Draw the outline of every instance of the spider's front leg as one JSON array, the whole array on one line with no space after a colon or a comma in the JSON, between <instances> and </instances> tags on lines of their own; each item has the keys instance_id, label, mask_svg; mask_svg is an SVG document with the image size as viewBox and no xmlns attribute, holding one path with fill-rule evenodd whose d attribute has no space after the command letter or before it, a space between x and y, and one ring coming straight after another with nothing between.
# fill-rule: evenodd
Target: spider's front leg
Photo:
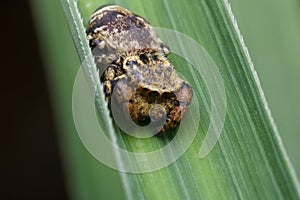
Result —
<instances>
[{"instance_id":1,"label":"spider's front leg","mask_svg":"<svg viewBox=\"0 0 300 200\"><path fill-rule=\"evenodd\" d=\"M136 123L137 123L141 114L139 111L139 104L141 99L138 96L136 92L136 87L129 80L128 82L128 77L124 74L114 79L113 84L114 84L113 89L113 98L111 95L110 104L111 108L115 107L114 108L118 113L119 118L121 118L129 120L130 118Z\"/></svg>"},{"instance_id":2,"label":"spider's front leg","mask_svg":"<svg viewBox=\"0 0 300 200\"><path fill-rule=\"evenodd\" d=\"M111 95L115 84L119 78L117 77L121 77L123 75L123 71L121 70L120 66L113 64L112 64L108 66L108 67L105 71L101 77L101 82L103 82L104 86L104 92L106 101L108 101Z\"/></svg>"},{"instance_id":3,"label":"spider's front leg","mask_svg":"<svg viewBox=\"0 0 300 200\"><path fill-rule=\"evenodd\" d=\"M188 109L188 107L192 99L193 94L192 89L190 85L184 82L183 81L182 85L179 90L174 92L176 96L176 104L172 104L174 105L170 108L168 115L167 113L167 120L163 127L161 131L165 131L172 128L176 127L180 123L182 119L185 115Z\"/></svg>"}]
</instances>

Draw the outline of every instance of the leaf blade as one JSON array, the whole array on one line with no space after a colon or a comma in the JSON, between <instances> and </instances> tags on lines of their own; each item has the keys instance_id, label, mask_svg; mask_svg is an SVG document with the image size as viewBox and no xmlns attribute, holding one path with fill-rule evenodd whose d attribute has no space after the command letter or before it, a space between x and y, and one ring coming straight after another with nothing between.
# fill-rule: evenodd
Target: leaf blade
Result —
<instances>
[{"instance_id":1,"label":"leaf blade","mask_svg":"<svg viewBox=\"0 0 300 200\"><path fill-rule=\"evenodd\" d=\"M133 181L129 192L131 197L143 194L143 198L158 198L156 191L165 192L166 198L177 197L192 199L194 197L217 199L228 198L254 199L259 198L288 198L295 199L299 198L299 184L282 146L277 129L272 119L254 68L230 11L228 1L203 1L199 3L187 4L182 8L180 2L169 4L165 1L140 3L127 1L120 4L135 8L142 13L152 13L149 18L160 25L173 28L182 32L188 33L201 43L210 53L219 67L225 81L227 96L231 97L227 112L228 117L219 143L208 157L200 161L196 159L199 145L192 145L188 151L174 164L160 171L149 174L123 174L123 180ZM138 150L140 146L129 138L117 133L118 139L122 140L126 148L132 150ZM157 9L159 13L166 13L167 18L163 20L146 9L149 7ZM187 12L190 20L195 18L188 13L198 14L199 19L196 23L183 17ZM161 146L153 141L149 144L144 144L145 150ZM172 185L169 189L161 190L163 185ZM201 144L201 138L197 137L195 141L196 144ZM137 191L132 188L136 183L140 186ZM209 110L208 106L202 106L203 110ZM199 134L203 136L204 126ZM210 176L201 173L203 169ZM199 22L203 29L197 28ZM160 180L160 184L155 184L156 180ZM213 185L217 192L212 192ZM188 188L187 184L195 184ZM253 163L258 160L263 163ZM173 10L179 11L174 14ZM184 176L181 175L184 170ZM221 171L225 169L229 171Z\"/></svg>"}]
</instances>

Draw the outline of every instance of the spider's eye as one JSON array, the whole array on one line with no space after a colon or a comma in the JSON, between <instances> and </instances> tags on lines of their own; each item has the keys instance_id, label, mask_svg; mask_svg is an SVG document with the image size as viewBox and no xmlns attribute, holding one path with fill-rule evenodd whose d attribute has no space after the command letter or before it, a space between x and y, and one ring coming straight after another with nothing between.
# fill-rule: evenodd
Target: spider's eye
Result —
<instances>
[{"instance_id":1,"label":"spider's eye","mask_svg":"<svg viewBox=\"0 0 300 200\"><path fill-rule=\"evenodd\" d=\"M128 66L138 65L138 62L134 60L127 60L126 63L127 67Z\"/></svg>"},{"instance_id":2,"label":"spider's eye","mask_svg":"<svg viewBox=\"0 0 300 200\"><path fill-rule=\"evenodd\" d=\"M126 65L129 66L133 65L133 62L132 61L128 61L127 60Z\"/></svg>"},{"instance_id":3,"label":"spider's eye","mask_svg":"<svg viewBox=\"0 0 300 200\"><path fill-rule=\"evenodd\" d=\"M158 61L158 56L156 55L154 55L153 54L152 59L156 61L157 59Z\"/></svg>"},{"instance_id":4,"label":"spider's eye","mask_svg":"<svg viewBox=\"0 0 300 200\"><path fill-rule=\"evenodd\" d=\"M145 64L149 63L148 62L148 57L144 54L140 54L139 57L141 61Z\"/></svg>"}]
</instances>

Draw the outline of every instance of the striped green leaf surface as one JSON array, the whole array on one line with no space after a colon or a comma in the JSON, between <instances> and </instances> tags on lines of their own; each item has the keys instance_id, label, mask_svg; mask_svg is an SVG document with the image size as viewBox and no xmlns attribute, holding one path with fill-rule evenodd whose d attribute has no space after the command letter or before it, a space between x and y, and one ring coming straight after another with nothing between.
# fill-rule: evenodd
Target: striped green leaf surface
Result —
<instances>
[{"instance_id":1,"label":"striped green leaf surface","mask_svg":"<svg viewBox=\"0 0 300 200\"><path fill-rule=\"evenodd\" d=\"M226 106L226 116L223 130L219 140L210 153L205 158L199 159L199 151L209 126L211 113L211 104L210 93L205 83L203 75L195 73L186 61L178 56L171 54L169 59L181 75L193 86L194 94L198 101L199 109L188 111L192 114L200 111L200 121L196 136L192 144L178 160L165 168L149 173L120 173L126 199L299 199L299 183L283 147L277 130L270 113L256 73L227 1L217 0L199 1L195 0L184 3L180 1L116 1L82 0L75 1L69 0L61 0L62 5L81 61L91 58L84 31L90 14L98 7L107 4L116 4L124 7L145 18L155 27L160 27L175 30L185 34L200 44L208 53L216 65L224 83L227 101ZM76 171L89 176L76 179L72 178L74 188L80 188L77 199L95 199L100 197L104 191L96 188L105 185L101 179L106 168L98 166L97 160L84 162L92 158L86 151L83 155L78 148L84 148L78 144L70 145L70 149L78 150L78 154L72 152L73 156L79 155L81 160L69 162L79 166L70 166L75 172L69 174L73 178ZM146 139L137 139L123 133L117 128L110 128L111 121L107 110L100 97L96 103L103 128L115 139L119 146L131 152L149 152L164 146L170 141L170 137L154 137ZM116 160L119 165L124 164L124 158L116 156ZM97 78L97 71L90 71L89 77ZM189 127L184 127L184 133L188 134L194 131ZM183 42L181 48L187 48ZM168 152L171 157L174 152ZM67 138L63 141L68 143Z\"/></svg>"}]
</instances>

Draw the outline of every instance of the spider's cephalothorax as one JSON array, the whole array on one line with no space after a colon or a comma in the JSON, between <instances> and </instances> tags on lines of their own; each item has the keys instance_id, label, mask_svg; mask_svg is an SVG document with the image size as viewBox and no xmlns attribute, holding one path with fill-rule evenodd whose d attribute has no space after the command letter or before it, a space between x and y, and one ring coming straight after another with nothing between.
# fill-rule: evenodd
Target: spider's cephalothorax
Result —
<instances>
[{"instance_id":1,"label":"spider's cephalothorax","mask_svg":"<svg viewBox=\"0 0 300 200\"><path fill-rule=\"evenodd\" d=\"M87 37L94 56L101 76L101 80L104 84L104 92L107 101L110 101L111 95L114 94L118 103L123 109L128 111L134 122L141 124L150 120L155 121L165 116L166 119L162 127L157 127L157 133L176 127L181 121L187 110L192 98L192 87L177 75L172 64L168 61L166 57L169 53L169 48L158 38L150 25L146 20L119 6L107 6L96 10L90 18L89 25L87 32Z\"/></svg>"}]
</instances>

